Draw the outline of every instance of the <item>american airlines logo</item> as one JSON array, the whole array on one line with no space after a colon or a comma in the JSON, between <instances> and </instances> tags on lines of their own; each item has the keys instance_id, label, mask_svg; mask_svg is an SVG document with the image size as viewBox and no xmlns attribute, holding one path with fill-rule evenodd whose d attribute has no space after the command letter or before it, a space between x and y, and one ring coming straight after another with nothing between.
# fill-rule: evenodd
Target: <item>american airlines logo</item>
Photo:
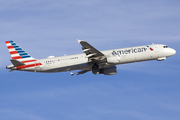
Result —
<instances>
[{"instance_id":1,"label":"american airlines logo","mask_svg":"<svg viewBox=\"0 0 180 120\"><path fill-rule=\"evenodd\" d=\"M153 49L149 46L147 44L147 46L151 51L155 50Z\"/></svg>"},{"instance_id":2,"label":"american airlines logo","mask_svg":"<svg viewBox=\"0 0 180 120\"><path fill-rule=\"evenodd\" d=\"M143 47L141 48L134 48L122 50L117 51L113 51L112 54L112 55L116 56L115 55L130 54L133 53L137 53L146 52L147 50L147 48Z\"/></svg>"}]
</instances>

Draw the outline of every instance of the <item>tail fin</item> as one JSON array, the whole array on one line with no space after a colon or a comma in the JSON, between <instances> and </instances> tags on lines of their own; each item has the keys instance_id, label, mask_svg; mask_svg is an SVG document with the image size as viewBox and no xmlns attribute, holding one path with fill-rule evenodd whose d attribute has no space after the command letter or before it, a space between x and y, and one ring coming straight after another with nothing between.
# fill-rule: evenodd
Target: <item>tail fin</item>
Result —
<instances>
[{"instance_id":1,"label":"tail fin","mask_svg":"<svg viewBox=\"0 0 180 120\"><path fill-rule=\"evenodd\" d=\"M37 61L38 60L32 57L21 48L14 42L12 41L7 41L5 42L12 58L10 61L11 61L13 65L6 66L7 69L11 69L11 71L16 70L22 70L20 69L24 70L25 68L29 68L33 67L40 66L43 64L41 63L40 63Z\"/></svg>"},{"instance_id":2,"label":"tail fin","mask_svg":"<svg viewBox=\"0 0 180 120\"><path fill-rule=\"evenodd\" d=\"M12 59L16 59L17 60L18 59L19 60L27 58L28 60L32 60L35 58L32 57L21 48L14 42L12 41L7 41L5 42L9 51L12 58Z\"/></svg>"}]
</instances>

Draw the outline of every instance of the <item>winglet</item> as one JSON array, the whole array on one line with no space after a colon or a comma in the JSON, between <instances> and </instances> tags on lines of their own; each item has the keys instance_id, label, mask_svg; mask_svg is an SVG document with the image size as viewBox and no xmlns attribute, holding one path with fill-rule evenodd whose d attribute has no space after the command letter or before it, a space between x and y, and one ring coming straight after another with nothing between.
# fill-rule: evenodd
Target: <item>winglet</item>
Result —
<instances>
[{"instance_id":1,"label":"winglet","mask_svg":"<svg viewBox=\"0 0 180 120\"><path fill-rule=\"evenodd\" d=\"M75 74L71 72L70 73L72 77L73 75Z\"/></svg>"},{"instance_id":2,"label":"winglet","mask_svg":"<svg viewBox=\"0 0 180 120\"><path fill-rule=\"evenodd\" d=\"M79 44L80 42L82 41L78 39L77 40Z\"/></svg>"}]
</instances>

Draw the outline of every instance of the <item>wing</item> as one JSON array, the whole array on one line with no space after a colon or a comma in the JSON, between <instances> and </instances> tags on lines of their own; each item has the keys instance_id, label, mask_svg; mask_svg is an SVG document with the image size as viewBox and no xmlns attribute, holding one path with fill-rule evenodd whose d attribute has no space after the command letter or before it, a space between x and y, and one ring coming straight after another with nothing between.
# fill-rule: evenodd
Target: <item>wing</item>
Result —
<instances>
[{"instance_id":1,"label":"wing","mask_svg":"<svg viewBox=\"0 0 180 120\"><path fill-rule=\"evenodd\" d=\"M106 57L105 56L102 52L99 51L95 48L85 41L82 41L78 40L78 42L82 45L82 49L84 53L85 53L87 58L89 58L89 62L103 62Z\"/></svg>"}]
</instances>

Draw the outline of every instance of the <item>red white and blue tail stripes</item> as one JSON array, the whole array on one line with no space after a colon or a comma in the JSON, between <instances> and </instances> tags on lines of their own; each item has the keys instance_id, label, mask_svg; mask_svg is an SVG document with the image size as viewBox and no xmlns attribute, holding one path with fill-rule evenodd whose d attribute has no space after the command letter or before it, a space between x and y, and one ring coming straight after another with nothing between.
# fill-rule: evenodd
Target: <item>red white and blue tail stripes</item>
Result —
<instances>
[{"instance_id":1,"label":"red white and blue tail stripes","mask_svg":"<svg viewBox=\"0 0 180 120\"><path fill-rule=\"evenodd\" d=\"M12 41L7 41L5 42L7 46L7 47L12 58L13 59L17 60L25 64L26 65L20 66L16 66L17 69L22 69L32 67L43 65L41 63L37 62L37 61L36 59L32 57L21 48L14 42Z\"/></svg>"},{"instance_id":2,"label":"red white and blue tail stripes","mask_svg":"<svg viewBox=\"0 0 180 120\"><path fill-rule=\"evenodd\" d=\"M12 58L13 59L18 59L29 58L33 58L28 54L22 49L14 42L12 41L6 41L6 44Z\"/></svg>"}]
</instances>

